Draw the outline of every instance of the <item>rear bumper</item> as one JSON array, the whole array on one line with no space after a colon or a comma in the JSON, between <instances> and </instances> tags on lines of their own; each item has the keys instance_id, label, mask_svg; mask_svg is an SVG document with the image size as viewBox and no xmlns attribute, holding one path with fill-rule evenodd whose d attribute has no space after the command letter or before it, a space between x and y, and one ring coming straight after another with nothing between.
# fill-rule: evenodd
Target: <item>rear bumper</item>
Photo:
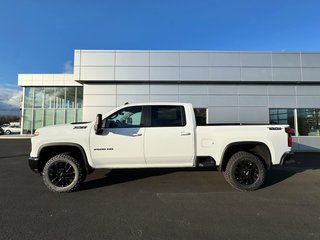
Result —
<instances>
[{"instance_id":1,"label":"rear bumper","mask_svg":"<svg viewBox=\"0 0 320 240\"><path fill-rule=\"evenodd\" d=\"M293 158L294 154L292 151L287 151L289 152L285 152L282 156L280 161L280 165L289 164L294 163L295 162Z\"/></svg>"},{"instance_id":2,"label":"rear bumper","mask_svg":"<svg viewBox=\"0 0 320 240\"><path fill-rule=\"evenodd\" d=\"M39 170L39 158L33 157L29 157L28 161L30 169L35 172L37 173L41 172Z\"/></svg>"}]
</instances>

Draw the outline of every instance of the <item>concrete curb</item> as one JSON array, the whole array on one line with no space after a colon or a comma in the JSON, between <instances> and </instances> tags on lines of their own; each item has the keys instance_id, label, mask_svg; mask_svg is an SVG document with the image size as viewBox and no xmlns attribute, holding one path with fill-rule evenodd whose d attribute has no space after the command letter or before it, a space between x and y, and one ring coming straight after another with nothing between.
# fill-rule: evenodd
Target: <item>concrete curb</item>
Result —
<instances>
[{"instance_id":1,"label":"concrete curb","mask_svg":"<svg viewBox=\"0 0 320 240\"><path fill-rule=\"evenodd\" d=\"M33 137L33 135L0 135L0 140L5 139L3 140L14 139L31 139L29 138Z\"/></svg>"}]
</instances>

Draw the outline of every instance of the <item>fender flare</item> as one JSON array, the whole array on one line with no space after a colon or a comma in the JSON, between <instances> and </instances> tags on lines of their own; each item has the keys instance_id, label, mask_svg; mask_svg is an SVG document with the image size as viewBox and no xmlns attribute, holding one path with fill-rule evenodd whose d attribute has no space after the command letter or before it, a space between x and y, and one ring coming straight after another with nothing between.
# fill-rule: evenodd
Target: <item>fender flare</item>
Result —
<instances>
[{"instance_id":1,"label":"fender flare","mask_svg":"<svg viewBox=\"0 0 320 240\"><path fill-rule=\"evenodd\" d=\"M38 149L37 156L41 157L40 156L42 150L48 147L54 147L63 146L63 147L68 146L77 147L75 148L79 149L83 158L83 160L85 167L87 173L89 173L90 165L89 165L85 150L84 149L80 144L65 142L60 142L58 143L48 143L43 145Z\"/></svg>"},{"instance_id":2,"label":"fender flare","mask_svg":"<svg viewBox=\"0 0 320 240\"><path fill-rule=\"evenodd\" d=\"M225 159L227 151L232 147L234 146L241 145L261 145L265 146L268 151L267 153L268 155L268 159L263 159L265 163L267 168L270 168L272 164L272 155L269 147L266 143L258 141L243 141L239 142L234 142L230 143L225 147L221 156L220 171L223 171L223 167L224 168L226 163L228 160L229 159Z\"/></svg>"}]
</instances>

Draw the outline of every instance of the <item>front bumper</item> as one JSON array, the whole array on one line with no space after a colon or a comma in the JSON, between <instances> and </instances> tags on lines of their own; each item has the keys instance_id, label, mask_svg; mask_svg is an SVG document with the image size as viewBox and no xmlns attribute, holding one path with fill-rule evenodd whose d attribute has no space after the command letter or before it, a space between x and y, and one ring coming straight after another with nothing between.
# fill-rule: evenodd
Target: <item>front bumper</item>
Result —
<instances>
[{"instance_id":1,"label":"front bumper","mask_svg":"<svg viewBox=\"0 0 320 240\"><path fill-rule=\"evenodd\" d=\"M41 172L39 170L40 161L39 163L39 158L33 157L29 157L28 161L30 169L35 172L37 173Z\"/></svg>"},{"instance_id":2,"label":"front bumper","mask_svg":"<svg viewBox=\"0 0 320 240\"><path fill-rule=\"evenodd\" d=\"M294 153L291 151L287 151L289 152L285 152L282 156L280 161L280 165L295 163L294 158L293 160Z\"/></svg>"}]
</instances>

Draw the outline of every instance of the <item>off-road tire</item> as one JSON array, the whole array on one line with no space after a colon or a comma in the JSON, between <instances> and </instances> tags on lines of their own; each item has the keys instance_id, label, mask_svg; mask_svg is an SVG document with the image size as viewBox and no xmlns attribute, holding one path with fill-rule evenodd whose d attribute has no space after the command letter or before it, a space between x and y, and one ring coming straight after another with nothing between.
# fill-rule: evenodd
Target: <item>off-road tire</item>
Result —
<instances>
[{"instance_id":1,"label":"off-road tire","mask_svg":"<svg viewBox=\"0 0 320 240\"><path fill-rule=\"evenodd\" d=\"M263 163L260 158L248 152L241 151L234 154L229 160L227 164L226 168L224 172L224 176L227 182L232 186L237 189L241 191L253 191L259 188L263 183L265 179L266 175L266 169Z\"/></svg>"},{"instance_id":2,"label":"off-road tire","mask_svg":"<svg viewBox=\"0 0 320 240\"><path fill-rule=\"evenodd\" d=\"M58 193L70 192L75 191L83 180L83 170L81 164L73 157L67 153L63 153L53 157L45 164L42 175L45 185L52 191Z\"/></svg>"}]
</instances>

